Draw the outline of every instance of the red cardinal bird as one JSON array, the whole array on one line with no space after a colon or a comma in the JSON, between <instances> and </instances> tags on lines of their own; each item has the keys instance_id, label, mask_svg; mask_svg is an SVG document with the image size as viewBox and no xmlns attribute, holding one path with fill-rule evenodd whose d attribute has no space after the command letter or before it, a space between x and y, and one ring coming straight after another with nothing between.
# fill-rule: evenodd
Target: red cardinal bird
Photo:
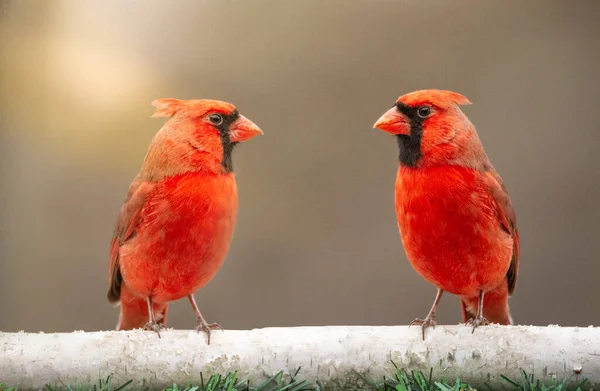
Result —
<instances>
[{"instance_id":1,"label":"red cardinal bird","mask_svg":"<svg viewBox=\"0 0 600 391\"><path fill-rule=\"evenodd\" d=\"M109 302L115 305L122 304L117 331L143 327L157 332L165 326L168 302L188 297L197 318L197 330L206 331L210 345L210 330L221 327L217 323L208 324L198 309L193 294L213 278L222 264L229 248L235 226L238 203L237 188L232 166L232 150L235 145L263 133L255 124L240 114L232 104L213 100L196 100L158 99L152 103L157 108L153 117L172 117L154 137L140 171L130 187L125 201L119 213L110 249L110 286L107 296Z\"/></svg>"},{"instance_id":2,"label":"red cardinal bird","mask_svg":"<svg viewBox=\"0 0 600 391\"><path fill-rule=\"evenodd\" d=\"M507 298L515 289L519 263L519 241L514 210L502 180L491 164L474 127L458 106L470 103L467 98L454 92L437 90L421 90L401 96L390 110L381 117L373 126L396 136L399 148L399 166L395 188L395 206L402 242L409 261L419 274L437 287L437 294L432 307L425 319L415 319L411 324L422 324L423 338L426 327L435 325L436 310L444 291L461 296L463 320L475 328L489 321L505 325L512 324Z\"/></svg>"}]
</instances>

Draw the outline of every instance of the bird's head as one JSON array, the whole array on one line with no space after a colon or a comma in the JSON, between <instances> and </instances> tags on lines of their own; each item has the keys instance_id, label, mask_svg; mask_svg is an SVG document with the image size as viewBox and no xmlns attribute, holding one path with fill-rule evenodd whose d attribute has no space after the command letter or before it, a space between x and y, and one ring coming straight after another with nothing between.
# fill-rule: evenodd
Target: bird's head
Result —
<instances>
[{"instance_id":1,"label":"bird's head","mask_svg":"<svg viewBox=\"0 0 600 391\"><path fill-rule=\"evenodd\" d=\"M454 141L459 142L463 137L475 132L473 126L458 106L471 103L466 97L455 92L440 90L420 90L401 96L390 109L379 118L374 125L374 128L378 128L398 137L398 142L400 149L400 163L407 166L415 166L429 155L433 160L441 154L455 153L459 146Z\"/></svg>"},{"instance_id":2,"label":"bird's head","mask_svg":"<svg viewBox=\"0 0 600 391\"><path fill-rule=\"evenodd\" d=\"M232 163L231 156L233 148L236 144L247 140L263 133L257 125L239 113L235 106L230 103L214 100L182 100L170 99L157 99L151 103L157 108L152 117L172 117L156 136L153 145L160 150L155 154L162 159L156 162L152 161L154 165L166 164L171 166L175 163L181 167L196 168L200 167L213 170L219 170L218 165L226 172L232 172Z\"/></svg>"},{"instance_id":3,"label":"bird's head","mask_svg":"<svg viewBox=\"0 0 600 391\"><path fill-rule=\"evenodd\" d=\"M178 115L184 119L194 123L196 132L228 139L229 142L236 143L245 141L255 136L263 134L260 128L251 121L239 113L235 106L231 103L215 100L193 100L165 99L157 99L152 104L156 107L156 111L152 117L170 117Z\"/></svg>"}]
</instances>

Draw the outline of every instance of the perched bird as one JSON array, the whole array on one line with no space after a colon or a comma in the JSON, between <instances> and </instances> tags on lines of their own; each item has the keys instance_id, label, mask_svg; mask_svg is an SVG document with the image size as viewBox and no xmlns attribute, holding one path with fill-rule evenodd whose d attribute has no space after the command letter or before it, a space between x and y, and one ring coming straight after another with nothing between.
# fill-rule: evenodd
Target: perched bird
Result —
<instances>
[{"instance_id":1,"label":"perched bird","mask_svg":"<svg viewBox=\"0 0 600 391\"><path fill-rule=\"evenodd\" d=\"M401 96L389 111L378 119L373 126L396 136L399 149L399 165L395 187L395 206L402 243L410 263L421 276L437 287L437 294L432 307L425 319L415 319L411 324L421 325L424 339L425 328L436 325L436 310L444 291L460 296L464 321L475 327L492 322L507 325L512 324L507 298L514 292L519 266L519 238L514 210L502 180L490 162L474 126L460 109L458 105L471 104L466 97L454 92L439 90L420 90Z\"/></svg>"},{"instance_id":2,"label":"perched bird","mask_svg":"<svg viewBox=\"0 0 600 391\"><path fill-rule=\"evenodd\" d=\"M199 310L193 294L213 278L221 266L228 251L235 227L238 204L237 188L232 165L232 151L235 145L263 133L256 125L238 112L232 104L213 100L197 100L159 99L152 103L157 109L153 117L171 117L153 139L140 170L131 185L118 217L110 248L110 262L108 300L114 305L122 305L117 330L140 328L156 331L160 337L159 329L165 328L168 302L188 297L197 318L197 330L206 332L210 343L210 330L221 327L215 323L208 324Z\"/></svg>"}]
</instances>

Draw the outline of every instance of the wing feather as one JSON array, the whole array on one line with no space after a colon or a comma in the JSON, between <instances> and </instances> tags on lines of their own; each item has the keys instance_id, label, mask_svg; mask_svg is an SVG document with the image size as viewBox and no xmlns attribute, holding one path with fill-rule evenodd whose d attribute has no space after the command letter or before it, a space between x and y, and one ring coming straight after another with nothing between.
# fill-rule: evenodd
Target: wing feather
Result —
<instances>
[{"instance_id":1,"label":"wing feather","mask_svg":"<svg viewBox=\"0 0 600 391\"><path fill-rule=\"evenodd\" d=\"M135 236L140 223L141 212L148 198L148 194L154 188L153 184L136 178L130 186L126 199L119 213L110 248L109 283L109 289L107 295L108 301L115 306L120 302L121 287L123 280L120 269L120 247Z\"/></svg>"},{"instance_id":2,"label":"wing feather","mask_svg":"<svg viewBox=\"0 0 600 391\"><path fill-rule=\"evenodd\" d=\"M485 173L490 192L495 202L496 210L501 227L513 237L513 254L510 266L506 276L508 285L508 289L509 295L513 293L516 285L518 275L520 252L519 236L516 221L516 215L509 196L501 178L493 168Z\"/></svg>"}]
</instances>

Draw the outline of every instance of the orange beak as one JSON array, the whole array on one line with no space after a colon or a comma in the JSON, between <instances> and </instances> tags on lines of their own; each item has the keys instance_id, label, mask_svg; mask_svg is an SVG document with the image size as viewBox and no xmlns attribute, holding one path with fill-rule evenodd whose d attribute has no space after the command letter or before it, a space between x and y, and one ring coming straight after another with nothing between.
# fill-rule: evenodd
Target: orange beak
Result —
<instances>
[{"instance_id":1,"label":"orange beak","mask_svg":"<svg viewBox=\"0 0 600 391\"><path fill-rule=\"evenodd\" d=\"M373 128L378 128L391 134L396 135L410 135L410 123L408 119L394 106L381 116L376 122L373 126Z\"/></svg>"},{"instance_id":2,"label":"orange beak","mask_svg":"<svg viewBox=\"0 0 600 391\"><path fill-rule=\"evenodd\" d=\"M238 119L231 125L230 130L230 140L233 142L242 142L247 140L258 135L262 135L263 133L261 129L255 124L251 121L242 115L240 115Z\"/></svg>"}]
</instances>

